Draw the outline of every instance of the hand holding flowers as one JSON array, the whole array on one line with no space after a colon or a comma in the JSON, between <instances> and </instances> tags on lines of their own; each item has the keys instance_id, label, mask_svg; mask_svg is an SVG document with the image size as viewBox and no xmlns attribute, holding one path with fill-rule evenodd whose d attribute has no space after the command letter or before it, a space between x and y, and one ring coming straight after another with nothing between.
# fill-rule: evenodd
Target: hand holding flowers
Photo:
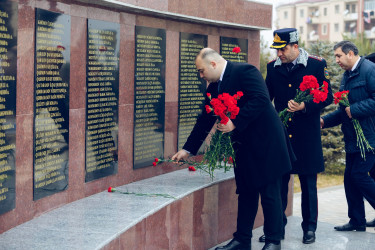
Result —
<instances>
[{"instance_id":1,"label":"hand holding flowers","mask_svg":"<svg viewBox=\"0 0 375 250\"><path fill-rule=\"evenodd\" d=\"M290 122L295 113L289 111L295 111L299 108L301 103L307 102L313 100L314 103L318 103L323 102L327 99L328 91L328 83L324 81L322 86L320 86L315 76L311 75L303 76L303 80L301 83L294 99L288 103L289 107L279 112L279 116L286 127L288 127L288 122Z\"/></svg>"},{"instance_id":2,"label":"hand holding flowers","mask_svg":"<svg viewBox=\"0 0 375 250\"><path fill-rule=\"evenodd\" d=\"M358 120L354 118L351 117L350 111L346 111L348 114L349 118L353 118L352 119L353 124L356 134L357 141L357 145L359 148L361 153L361 157L365 160L366 160L365 155L366 151L370 151L374 152L374 149L369 143L365 137L361 126ZM342 91L334 94L334 103L337 104L341 104L346 107L350 107L350 104L348 98L349 91Z\"/></svg>"},{"instance_id":3,"label":"hand holding flowers","mask_svg":"<svg viewBox=\"0 0 375 250\"><path fill-rule=\"evenodd\" d=\"M238 114L240 109L237 105L237 101L243 96L243 92L239 91L232 96L227 93L220 94L217 98L212 98L211 94L207 92L207 96L210 100L210 105L206 105L205 109L207 113L212 113L221 119L217 121L217 125L220 130L216 130L211 136L210 145L206 148L205 153L201 162L190 161L179 158L181 156L186 154L184 153L179 153L180 151L174 156L182 165L187 164L194 168L189 168L189 170L195 169L199 169L208 173L212 179L213 177L213 173L215 169L225 168L223 170L228 171L235 162L235 154L231 139L231 130L233 130L234 126L231 122L231 120L235 119ZM155 158L153 165L155 166L162 162L176 162L175 158L169 159L161 159Z\"/></svg>"}]
</instances>

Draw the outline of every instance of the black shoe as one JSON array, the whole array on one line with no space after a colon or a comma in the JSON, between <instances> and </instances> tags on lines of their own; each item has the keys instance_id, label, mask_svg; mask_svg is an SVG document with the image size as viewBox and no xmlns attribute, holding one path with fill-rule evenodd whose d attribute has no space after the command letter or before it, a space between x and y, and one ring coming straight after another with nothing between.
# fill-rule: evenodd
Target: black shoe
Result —
<instances>
[{"instance_id":1,"label":"black shoe","mask_svg":"<svg viewBox=\"0 0 375 250\"><path fill-rule=\"evenodd\" d=\"M261 235L263 236L260 236L258 240L260 241L258 242L265 242L265 235Z\"/></svg>"},{"instance_id":2,"label":"black shoe","mask_svg":"<svg viewBox=\"0 0 375 250\"><path fill-rule=\"evenodd\" d=\"M281 243L277 244L273 243L266 243L264 247L263 246L262 250L281 250Z\"/></svg>"},{"instance_id":3,"label":"black shoe","mask_svg":"<svg viewBox=\"0 0 375 250\"><path fill-rule=\"evenodd\" d=\"M258 242L265 242L266 240L265 239L265 235L261 235L263 236L260 236L258 240L260 241ZM285 239L285 235L283 234L281 238L281 240L284 240Z\"/></svg>"},{"instance_id":4,"label":"black shoe","mask_svg":"<svg viewBox=\"0 0 375 250\"><path fill-rule=\"evenodd\" d=\"M375 219L371 220L373 221L366 222L366 227L375 227Z\"/></svg>"},{"instance_id":5,"label":"black shoe","mask_svg":"<svg viewBox=\"0 0 375 250\"><path fill-rule=\"evenodd\" d=\"M246 243L242 243L234 239L232 239L227 245L215 248L215 250L251 250L251 243L245 244Z\"/></svg>"},{"instance_id":6,"label":"black shoe","mask_svg":"<svg viewBox=\"0 0 375 250\"><path fill-rule=\"evenodd\" d=\"M365 225L357 226L350 223L348 223L341 226L338 226L334 227L335 230L340 231L366 231L366 227Z\"/></svg>"},{"instance_id":7,"label":"black shoe","mask_svg":"<svg viewBox=\"0 0 375 250\"><path fill-rule=\"evenodd\" d=\"M311 231L305 231L303 237L303 243L306 244L310 244L315 242L315 232Z\"/></svg>"}]
</instances>

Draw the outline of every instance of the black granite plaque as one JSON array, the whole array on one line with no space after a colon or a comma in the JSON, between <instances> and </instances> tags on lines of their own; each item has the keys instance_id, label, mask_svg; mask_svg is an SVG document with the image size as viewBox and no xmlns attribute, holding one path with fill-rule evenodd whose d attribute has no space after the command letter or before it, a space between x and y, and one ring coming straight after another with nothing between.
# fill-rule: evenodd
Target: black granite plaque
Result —
<instances>
[{"instance_id":1,"label":"black granite plaque","mask_svg":"<svg viewBox=\"0 0 375 250\"><path fill-rule=\"evenodd\" d=\"M70 40L71 20L70 16L40 9L36 9L36 26L35 64L34 133L34 201L66 189L68 185L68 163L69 157L68 153L69 137L69 91L70 69Z\"/></svg>"},{"instance_id":2,"label":"black granite plaque","mask_svg":"<svg viewBox=\"0 0 375 250\"><path fill-rule=\"evenodd\" d=\"M16 196L15 183L15 167L16 117L16 86L17 64L17 20L18 6L16 2L5 1L7 2L0 2L0 214L5 213L15 208L15 200Z\"/></svg>"},{"instance_id":3,"label":"black granite plaque","mask_svg":"<svg viewBox=\"0 0 375 250\"><path fill-rule=\"evenodd\" d=\"M119 57L120 35L120 25L117 23L88 19L87 42L87 76L86 80L87 84L86 125L86 171L85 182L90 181L117 173L118 165L118 112L119 80Z\"/></svg>"},{"instance_id":4,"label":"black granite plaque","mask_svg":"<svg viewBox=\"0 0 375 250\"><path fill-rule=\"evenodd\" d=\"M227 60L229 60L233 62L247 62L248 60L248 41L247 39L235 38L224 37L220 37L220 54ZM234 47L240 47L241 51L241 52L238 53L232 52Z\"/></svg>"},{"instance_id":5,"label":"black granite plaque","mask_svg":"<svg viewBox=\"0 0 375 250\"><path fill-rule=\"evenodd\" d=\"M195 60L196 56L201 49L207 46L207 35L202 35L187 33L180 33L180 48L179 81L179 90L178 135L178 148L181 149L189 136L196 122L197 118L201 113L204 103L205 98L204 94L206 89L207 84L204 80L200 78L195 65Z\"/></svg>"},{"instance_id":6,"label":"black granite plaque","mask_svg":"<svg viewBox=\"0 0 375 250\"><path fill-rule=\"evenodd\" d=\"M165 106L165 66L166 44L166 35L165 30L136 26L135 33L135 89L134 135L133 156L135 169L150 166L156 157L163 157L164 147L164 128Z\"/></svg>"}]
</instances>

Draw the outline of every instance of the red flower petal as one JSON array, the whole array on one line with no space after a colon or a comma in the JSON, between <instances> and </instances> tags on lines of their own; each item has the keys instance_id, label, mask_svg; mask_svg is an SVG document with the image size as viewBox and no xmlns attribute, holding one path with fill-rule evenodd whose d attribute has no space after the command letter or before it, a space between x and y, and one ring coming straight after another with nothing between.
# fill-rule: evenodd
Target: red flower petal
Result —
<instances>
[{"instance_id":1,"label":"red flower petal","mask_svg":"<svg viewBox=\"0 0 375 250\"><path fill-rule=\"evenodd\" d=\"M236 53L240 53L241 51L240 47L234 47L232 51L232 52Z\"/></svg>"}]
</instances>

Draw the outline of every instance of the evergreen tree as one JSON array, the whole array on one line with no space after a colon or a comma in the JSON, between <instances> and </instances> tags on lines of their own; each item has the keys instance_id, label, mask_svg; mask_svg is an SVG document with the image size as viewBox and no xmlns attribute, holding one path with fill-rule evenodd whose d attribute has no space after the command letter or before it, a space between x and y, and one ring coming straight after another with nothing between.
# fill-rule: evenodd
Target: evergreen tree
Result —
<instances>
[{"instance_id":1,"label":"evergreen tree","mask_svg":"<svg viewBox=\"0 0 375 250\"><path fill-rule=\"evenodd\" d=\"M270 60L272 60L273 56L272 57L270 49L262 36L261 35L260 48L260 71L264 79L265 79L267 72L267 65Z\"/></svg>"},{"instance_id":2,"label":"evergreen tree","mask_svg":"<svg viewBox=\"0 0 375 250\"><path fill-rule=\"evenodd\" d=\"M343 136L341 130L341 126L337 126L332 128L322 130L322 144L326 170L325 173L328 174L343 174L345 167L345 158ZM338 64L336 63L333 48L335 44L324 41L319 41L314 43L308 48L306 49L310 54L322 57L326 60L327 64L327 70L329 73L332 90L333 93L337 92L344 72ZM322 115L329 113L335 110L338 106L333 103L323 110Z\"/></svg>"},{"instance_id":3,"label":"evergreen tree","mask_svg":"<svg viewBox=\"0 0 375 250\"><path fill-rule=\"evenodd\" d=\"M353 38L343 35L343 40L347 40L353 42L357 47L359 51L359 55L361 56L365 56L370 54L374 52L375 50L375 43L373 44L371 43L369 39L367 39L365 33L360 33L359 35Z\"/></svg>"}]
</instances>

